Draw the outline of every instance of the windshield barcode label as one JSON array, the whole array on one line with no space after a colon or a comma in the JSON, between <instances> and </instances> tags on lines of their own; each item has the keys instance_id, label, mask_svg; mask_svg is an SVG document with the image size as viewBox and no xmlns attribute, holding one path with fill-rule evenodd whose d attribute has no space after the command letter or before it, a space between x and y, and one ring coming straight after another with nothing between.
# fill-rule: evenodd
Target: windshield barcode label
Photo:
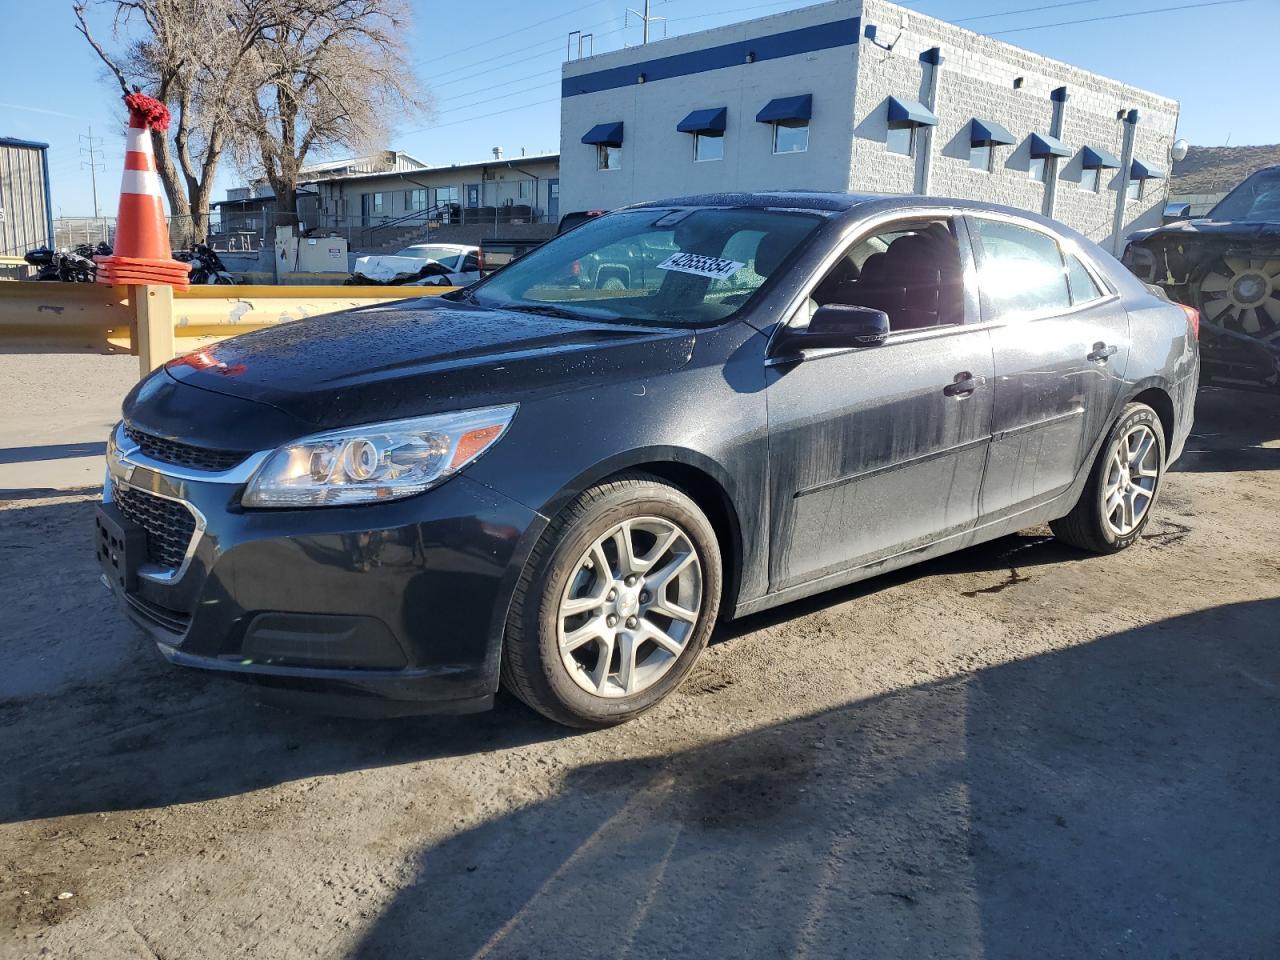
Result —
<instances>
[{"instance_id":1,"label":"windshield barcode label","mask_svg":"<svg viewBox=\"0 0 1280 960\"><path fill-rule=\"evenodd\" d=\"M671 256L657 267L658 269L679 272L716 279L723 279L731 276L746 265L740 262L687 253L679 253Z\"/></svg>"}]
</instances>

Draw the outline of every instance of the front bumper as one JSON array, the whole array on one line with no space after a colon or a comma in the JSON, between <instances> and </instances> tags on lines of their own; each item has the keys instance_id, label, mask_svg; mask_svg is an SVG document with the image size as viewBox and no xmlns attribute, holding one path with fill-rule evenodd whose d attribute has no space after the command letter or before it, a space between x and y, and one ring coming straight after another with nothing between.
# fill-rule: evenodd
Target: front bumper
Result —
<instances>
[{"instance_id":1,"label":"front bumper","mask_svg":"<svg viewBox=\"0 0 1280 960\"><path fill-rule=\"evenodd\" d=\"M204 474L154 461L116 441L109 450L105 505L117 496L151 498L192 512L194 532L178 565L140 564L127 584L120 579L111 584L131 620L150 636L166 659L178 665L216 670L274 686L331 694L427 704L436 709L462 711L487 707L497 687L503 628L510 596L542 519L533 511L461 475L424 494L385 504L289 510L243 510L238 501L255 462L224 474Z\"/></svg>"}]
</instances>

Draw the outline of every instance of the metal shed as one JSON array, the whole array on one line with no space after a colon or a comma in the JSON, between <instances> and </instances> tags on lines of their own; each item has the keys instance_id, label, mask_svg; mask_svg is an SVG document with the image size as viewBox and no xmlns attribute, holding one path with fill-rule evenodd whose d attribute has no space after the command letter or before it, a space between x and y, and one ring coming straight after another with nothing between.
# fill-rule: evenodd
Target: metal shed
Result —
<instances>
[{"instance_id":1,"label":"metal shed","mask_svg":"<svg viewBox=\"0 0 1280 960\"><path fill-rule=\"evenodd\" d=\"M36 247L53 244L53 227L48 164L48 144L0 136L0 256L19 256Z\"/></svg>"}]
</instances>

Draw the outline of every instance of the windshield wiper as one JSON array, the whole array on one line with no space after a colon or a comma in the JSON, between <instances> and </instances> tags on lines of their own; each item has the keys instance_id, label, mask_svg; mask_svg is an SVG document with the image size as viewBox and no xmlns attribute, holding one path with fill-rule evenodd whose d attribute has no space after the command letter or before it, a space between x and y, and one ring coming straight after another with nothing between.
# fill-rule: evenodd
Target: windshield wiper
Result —
<instances>
[{"instance_id":1,"label":"windshield wiper","mask_svg":"<svg viewBox=\"0 0 1280 960\"><path fill-rule=\"evenodd\" d=\"M569 311L552 305L532 304L517 304L513 305L505 305L500 308L504 309L540 315L575 320L591 320L592 318L583 314Z\"/></svg>"}]
</instances>

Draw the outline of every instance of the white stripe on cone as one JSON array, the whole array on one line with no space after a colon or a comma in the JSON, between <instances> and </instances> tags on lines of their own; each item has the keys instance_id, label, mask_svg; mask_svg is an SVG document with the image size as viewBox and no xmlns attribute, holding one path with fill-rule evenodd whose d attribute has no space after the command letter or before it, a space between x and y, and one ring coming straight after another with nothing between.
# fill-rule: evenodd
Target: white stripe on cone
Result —
<instances>
[{"instance_id":1,"label":"white stripe on cone","mask_svg":"<svg viewBox=\"0 0 1280 960\"><path fill-rule=\"evenodd\" d=\"M159 197L161 196L161 187L158 175L155 171L147 171L124 169L121 190L121 194L138 194Z\"/></svg>"},{"instance_id":2,"label":"white stripe on cone","mask_svg":"<svg viewBox=\"0 0 1280 960\"><path fill-rule=\"evenodd\" d=\"M148 130L131 127L128 128L126 150L144 153L148 155L153 155L152 141Z\"/></svg>"}]
</instances>

